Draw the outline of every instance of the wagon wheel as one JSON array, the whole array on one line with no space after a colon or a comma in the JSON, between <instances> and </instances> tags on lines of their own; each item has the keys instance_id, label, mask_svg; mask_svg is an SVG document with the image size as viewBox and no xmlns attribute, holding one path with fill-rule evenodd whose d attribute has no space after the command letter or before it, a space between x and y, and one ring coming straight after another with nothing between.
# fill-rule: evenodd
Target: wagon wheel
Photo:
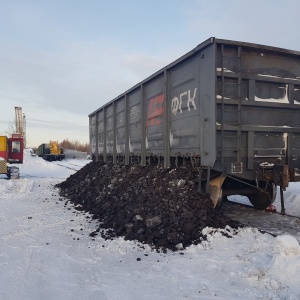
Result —
<instances>
[{"instance_id":1,"label":"wagon wheel","mask_svg":"<svg viewBox=\"0 0 300 300\"><path fill-rule=\"evenodd\" d=\"M258 192L254 194L248 195L248 197L251 203L254 207L255 209L262 210L266 209L269 206L273 203L276 197L277 189L276 185L272 183L268 183L266 189L262 189L258 190Z\"/></svg>"}]
</instances>

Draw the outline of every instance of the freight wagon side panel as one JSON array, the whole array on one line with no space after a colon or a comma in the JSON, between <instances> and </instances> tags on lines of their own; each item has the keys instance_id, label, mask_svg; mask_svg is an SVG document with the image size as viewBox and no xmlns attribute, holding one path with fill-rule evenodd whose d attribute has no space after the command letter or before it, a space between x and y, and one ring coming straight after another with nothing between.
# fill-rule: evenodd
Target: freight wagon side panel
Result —
<instances>
[{"instance_id":1,"label":"freight wagon side panel","mask_svg":"<svg viewBox=\"0 0 300 300\"><path fill-rule=\"evenodd\" d=\"M199 95L200 69L200 56L198 56L172 69L169 73L171 108L170 143L170 152L172 157L181 156L186 156L195 155L200 156L200 141L199 136L200 128L199 111L200 99Z\"/></svg>"},{"instance_id":2,"label":"freight wagon side panel","mask_svg":"<svg viewBox=\"0 0 300 300\"><path fill-rule=\"evenodd\" d=\"M201 157L201 164L205 166L213 166L216 158L216 137L215 116L216 112L215 101L215 75L214 71L215 61L215 56L214 45L212 45L202 50L202 51L188 60L170 70L169 74L171 122L170 127L170 152L172 157L181 156L196 156Z\"/></svg>"},{"instance_id":3,"label":"freight wagon side panel","mask_svg":"<svg viewBox=\"0 0 300 300\"><path fill-rule=\"evenodd\" d=\"M214 71L215 61L215 45L213 44L202 49L202 51L190 56L187 60L172 65L171 69L165 69L109 103L96 112L90 115L90 127L91 151L94 157L102 156L106 162L108 156L113 156L115 161L117 155L125 157L127 163L130 156L141 156L141 163L145 165L145 156L165 156L165 162L169 161L170 157L189 157L194 156L201 157L201 164L207 166L213 166L216 159L216 130L215 83L215 75Z\"/></svg>"},{"instance_id":4,"label":"freight wagon side panel","mask_svg":"<svg viewBox=\"0 0 300 300\"><path fill-rule=\"evenodd\" d=\"M126 110L126 106L125 97L122 98L117 100L115 104L115 110L116 118L115 122L116 122L115 126L116 134L116 154L119 155L123 156L125 155L126 135L126 114L125 116Z\"/></svg>"},{"instance_id":5,"label":"freight wagon side panel","mask_svg":"<svg viewBox=\"0 0 300 300\"><path fill-rule=\"evenodd\" d=\"M200 120L199 118L200 126L200 146L201 162L202 166L208 166L213 167L216 161L217 155L217 149L216 142L217 144L216 131L216 101L215 103L216 85L215 69L216 61L216 44L212 44L202 49L200 56L200 109Z\"/></svg>"},{"instance_id":6,"label":"freight wagon side panel","mask_svg":"<svg viewBox=\"0 0 300 300\"><path fill-rule=\"evenodd\" d=\"M149 156L154 155L158 156L162 156L164 153L164 141L165 137L164 130L164 104L165 100L164 87L164 78L163 74L158 77L145 84L144 91L145 91L146 111L145 125L146 127L146 141L145 139L146 155Z\"/></svg>"},{"instance_id":7,"label":"freight wagon side panel","mask_svg":"<svg viewBox=\"0 0 300 300\"><path fill-rule=\"evenodd\" d=\"M112 156L113 156L114 148L114 120L115 116L114 107L114 103L113 103L109 105L108 105L105 110L106 113L105 114L106 132L105 130L106 138L106 151L107 155Z\"/></svg>"},{"instance_id":8,"label":"freight wagon side panel","mask_svg":"<svg viewBox=\"0 0 300 300\"><path fill-rule=\"evenodd\" d=\"M97 125L95 126L97 129L97 135L98 137L97 142L98 148L97 146L98 152L98 154L102 154L103 156L105 145L105 139L104 122L104 111L102 108L97 114Z\"/></svg>"},{"instance_id":9,"label":"freight wagon side panel","mask_svg":"<svg viewBox=\"0 0 300 300\"><path fill-rule=\"evenodd\" d=\"M127 95L128 102L129 122L129 151L130 155L141 155L142 147L142 97L141 88L138 89L132 92Z\"/></svg>"},{"instance_id":10,"label":"freight wagon side panel","mask_svg":"<svg viewBox=\"0 0 300 300\"><path fill-rule=\"evenodd\" d=\"M231 173L249 179L255 179L254 174L262 164L288 165L296 168L300 168L299 145L298 140L300 132L300 97L299 93L300 75L300 56L281 49L244 43L225 43L217 43L217 62L216 66L217 88L216 96L217 108L217 150L218 154L217 165Z\"/></svg>"},{"instance_id":11,"label":"freight wagon side panel","mask_svg":"<svg viewBox=\"0 0 300 300\"><path fill-rule=\"evenodd\" d=\"M97 143L97 138L96 121L96 113L94 113L94 114L90 116L89 120L90 142L90 149L92 157L96 157L97 155L96 149Z\"/></svg>"}]
</instances>

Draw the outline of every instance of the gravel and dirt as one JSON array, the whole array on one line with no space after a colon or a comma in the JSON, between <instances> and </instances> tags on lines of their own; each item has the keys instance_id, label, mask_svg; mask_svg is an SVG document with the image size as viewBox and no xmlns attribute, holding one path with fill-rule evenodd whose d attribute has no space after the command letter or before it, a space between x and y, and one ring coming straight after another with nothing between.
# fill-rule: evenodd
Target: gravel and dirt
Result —
<instances>
[{"instance_id":1,"label":"gravel and dirt","mask_svg":"<svg viewBox=\"0 0 300 300\"><path fill-rule=\"evenodd\" d=\"M127 240L137 240L142 243L146 243L156 248L179 250L191 245L200 243L207 238L202 232L204 227L223 228L235 228L242 227L242 225L214 209L209 195L198 192L196 183L198 171L187 164L182 164L179 168L165 169L159 165L153 165L141 166L137 164L128 166L109 163L105 164L101 162L91 162L79 171L72 175L63 182L57 185L60 190L60 195L70 200L78 210L84 210L92 214L94 219L98 219L100 223L99 227L91 236L100 235L104 238L111 239L117 236L123 236Z\"/></svg>"}]
</instances>

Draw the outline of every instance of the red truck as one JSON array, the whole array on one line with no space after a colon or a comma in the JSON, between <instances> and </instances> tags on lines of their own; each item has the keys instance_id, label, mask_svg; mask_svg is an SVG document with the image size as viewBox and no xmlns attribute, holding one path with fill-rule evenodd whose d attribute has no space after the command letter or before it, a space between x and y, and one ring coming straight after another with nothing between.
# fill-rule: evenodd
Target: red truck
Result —
<instances>
[{"instance_id":1,"label":"red truck","mask_svg":"<svg viewBox=\"0 0 300 300\"><path fill-rule=\"evenodd\" d=\"M16 166L12 166L11 164L23 164L23 147L24 149L23 137L19 134L12 134L12 137L8 138L7 136L0 136L0 174L6 174L8 178L19 178L19 168Z\"/></svg>"}]
</instances>

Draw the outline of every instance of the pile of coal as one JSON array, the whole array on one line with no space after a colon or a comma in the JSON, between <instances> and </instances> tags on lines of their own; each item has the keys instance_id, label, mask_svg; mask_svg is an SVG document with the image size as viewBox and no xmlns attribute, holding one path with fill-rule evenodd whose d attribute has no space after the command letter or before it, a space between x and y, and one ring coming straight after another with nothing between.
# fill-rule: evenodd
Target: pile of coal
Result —
<instances>
[{"instance_id":1,"label":"pile of coal","mask_svg":"<svg viewBox=\"0 0 300 300\"><path fill-rule=\"evenodd\" d=\"M187 247L192 244L199 244L205 237L201 232L204 227L224 228L228 225L232 228L238 228L240 224L230 219L214 209L209 195L198 192L196 181L198 172L188 164L182 164L179 168L165 169L159 165L153 165L141 166L137 164L129 166L109 163L91 162L79 171L72 175L65 181L57 185L60 190L60 195L67 198L76 206L90 213L101 222L98 231L107 232L102 236L109 238L116 236L123 236L128 240L137 240L157 248L166 248L174 250Z\"/></svg>"}]
</instances>

